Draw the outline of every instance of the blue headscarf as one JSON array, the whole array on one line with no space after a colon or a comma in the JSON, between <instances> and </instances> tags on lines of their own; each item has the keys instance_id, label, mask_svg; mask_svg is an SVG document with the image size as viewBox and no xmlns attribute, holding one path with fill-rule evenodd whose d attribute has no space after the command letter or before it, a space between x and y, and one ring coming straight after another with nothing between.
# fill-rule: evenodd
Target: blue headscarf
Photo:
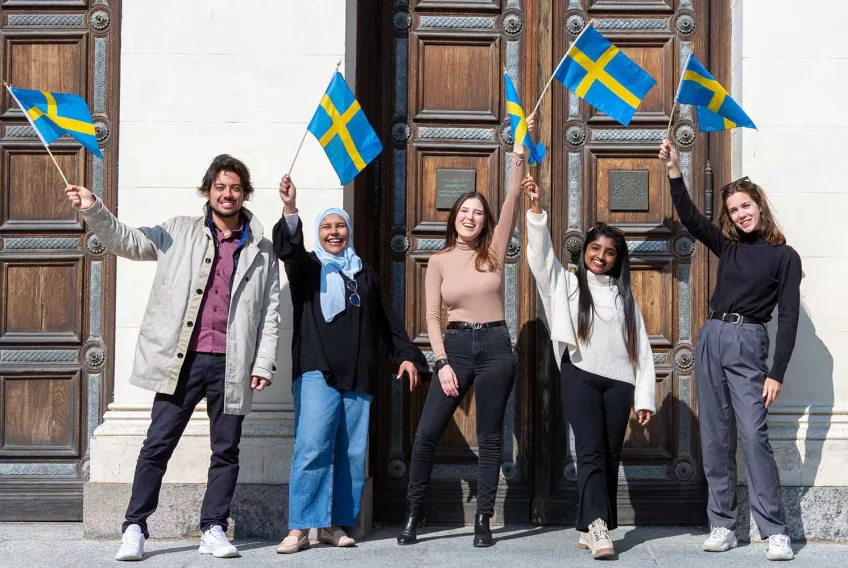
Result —
<instances>
[{"instance_id":1,"label":"blue headscarf","mask_svg":"<svg viewBox=\"0 0 848 568\"><path fill-rule=\"evenodd\" d=\"M319 214L315 221L315 240L314 253L321 263L321 277L320 300L323 315L326 322L330 322L336 315L345 309L346 295L344 280L341 275L342 273L351 279L362 270L362 261L355 253L352 242L353 238L351 223L348 214L341 208L329 208ZM327 216L332 214L341 215L348 227L348 240L345 250L337 255L333 255L324 249L319 236L321 223Z\"/></svg>"}]
</instances>

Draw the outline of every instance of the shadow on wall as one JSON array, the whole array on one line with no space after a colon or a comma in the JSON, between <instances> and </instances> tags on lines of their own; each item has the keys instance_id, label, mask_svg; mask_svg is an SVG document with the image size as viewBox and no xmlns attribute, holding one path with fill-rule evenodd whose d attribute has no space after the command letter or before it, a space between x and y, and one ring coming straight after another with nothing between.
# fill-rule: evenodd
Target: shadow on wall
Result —
<instances>
[{"instance_id":1,"label":"shadow on wall","mask_svg":"<svg viewBox=\"0 0 848 568\"><path fill-rule=\"evenodd\" d=\"M798 541L845 538L844 528L848 522L848 514L842 510L841 500L833 498L832 488L823 485L834 485L819 478L823 447L829 433L834 403L833 371L834 365L833 356L818 336L806 306L802 305L795 347L785 380L785 385L777 406L770 411L770 440L779 471L786 519L791 539ZM739 454L739 523L737 534L744 539L759 540L760 535L751 517L748 491L740 449ZM777 322L775 317L768 325L772 348L777 328ZM835 521L841 515L842 521Z\"/></svg>"},{"instance_id":2,"label":"shadow on wall","mask_svg":"<svg viewBox=\"0 0 848 568\"><path fill-rule=\"evenodd\" d=\"M255 538L259 537L272 540L284 538L288 531L288 513L289 487L287 479L279 478L270 484L258 483L237 483L231 506L231 517L234 534L238 538ZM281 261L280 266L280 307L279 342L277 354L277 371L269 388L261 392L255 392L253 402L255 408L257 404L275 404L284 401L291 401L292 371L292 331L293 311L289 286ZM248 469L268 469L269 465L262 463L249 464L243 459L246 452L242 451L241 467L243 472ZM243 436L241 445L243 449L250 444L249 436ZM294 438L294 424L292 420L290 434L285 435ZM265 422L263 426L269 427L276 426Z\"/></svg>"}]
</instances>

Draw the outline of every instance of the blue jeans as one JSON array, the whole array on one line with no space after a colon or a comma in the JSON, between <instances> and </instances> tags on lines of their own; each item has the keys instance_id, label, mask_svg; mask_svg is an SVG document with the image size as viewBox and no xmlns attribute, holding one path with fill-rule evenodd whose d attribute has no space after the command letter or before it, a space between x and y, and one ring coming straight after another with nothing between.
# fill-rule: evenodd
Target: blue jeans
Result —
<instances>
[{"instance_id":1,"label":"blue jeans","mask_svg":"<svg viewBox=\"0 0 848 568\"><path fill-rule=\"evenodd\" d=\"M304 529L334 526L355 526L358 518L365 475L365 457L372 395L353 392L341 392L328 385L321 371L310 371L303 374L292 386L295 412L295 442L290 481L289 510L289 529Z\"/></svg>"}]
</instances>

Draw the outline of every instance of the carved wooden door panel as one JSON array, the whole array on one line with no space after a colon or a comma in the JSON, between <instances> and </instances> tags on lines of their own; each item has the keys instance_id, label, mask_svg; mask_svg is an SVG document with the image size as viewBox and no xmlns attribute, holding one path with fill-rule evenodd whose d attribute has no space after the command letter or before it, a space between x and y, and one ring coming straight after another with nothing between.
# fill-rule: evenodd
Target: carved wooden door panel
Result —
<instances>
[{"instance_id":1,"label":"carved wooden door panel","mask_svg":"<svg viewBox=\"0 0 848 568\"><path fill-rule=\"evenodd\" d=\"M111 396L114 275L114 258L106 257L102 244L87 231L81 218L70 206L64 194L64 183L36 135L5 88L0 97L0 520L82 520L82 488L88 474L88 442ZM80 94L90 103L105 160L94 158L69 136L59 139L50 147L69 181L89 186L109 207L114 207L117 151L117 85L119 53L120 1L114 0L3 0L0 4L0 58L3 78L14 86Z\"/></svg>"},{"instance_id":2,"label":"carved wooden door panel","mask_svg":"<svg viewBox=\"0 0 848 568\"><path fill-rule=\"evenodd\" d=\"M428 259L442 248L449 210L458 194L475 189L485 195L496 212L503 201L510 160L509 120L503 100L503 69L509 73L521 92L525 78L522 66L527 16L520 0L413 0L382 3L384 68L382 125L387 144L382 159L381 265L384 281L389 282L396 312L403 317L406 329L433 362L426 328L424 286ZM376 481L375 518L395 521L403 515L411 448L429 384L410 394L396 381L386 381L379 400L377 457L372 462ZM475 507L477 460L474 393L470 391L449 425L438 450L428 500L428 519L435 522L473 519ZM531 404L527 383L519 376L506 413L501 481L497 497L495 521L526 522L530 519L529 470L521 465L529 449L518 416L528 416L524 406ZM521 238L517 230L505 267L506 317L514 342L518 341L522 325Z\"/></svg>"},{"instance_id":3,"label":"carved wooden door panel","mask_svg":"<svg viewBox=\"0 0 848 568\"><path fill-rule=\"evenodd\" d=\"M682 63L695 43L698 57L707 60L709 2L705 0L649 0L626 2L611 0L571 0L553 3L553 52L562 55L591 18L595 28L659 81L642 102L629 128L624 128L556 84L552 104L552 190L550 202L554 240L560 259L581 251L582 235L596 220L612 224L626 232L633 272L633 286L650 337L656 369L657 414L646 429L640 428L632 415L619 476L619 520L623 523L703 523L705 491L699 464L694 379L694 336L706 312L707 258L701 248L695 256L694 240L680 226L673 211L664 169L657 158L658 147L666 132ZM559 373L551 361L549 342L538 341L537 435L544 441L537 462L533 521L545 523L573 523L577 502L574 436L559 415ZM680 152L686 185L694 190L696 202L702 203L703 174L708 155L707 136L695 134L694 109L684 106L675 109L672 138ZM556 401L543 406L542 400Z\"/></svg>"}]
</instances>

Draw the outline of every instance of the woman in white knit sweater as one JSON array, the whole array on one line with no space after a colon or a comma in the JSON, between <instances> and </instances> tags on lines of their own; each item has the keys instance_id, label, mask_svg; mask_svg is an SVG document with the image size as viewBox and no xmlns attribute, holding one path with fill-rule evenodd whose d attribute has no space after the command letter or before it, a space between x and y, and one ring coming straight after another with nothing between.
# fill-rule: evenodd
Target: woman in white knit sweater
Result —
<instances>
[{"instance_id":1,"label":"woman in white knit sweater","mask_svg":"<svg viewBox=\"0 0 848 568\"><path fill-rule=\"evenodd\" d=\"M560 367L563 409L575 435L579 502L576 527L581 534L579 547L591 549L594 559L615 554L608 531L617 527L616 496L619 464L631 407L635 408L640 426L647 425L655 411L655 373L652 354L643 319L634 299L630 285L629 255L623 233L600 222L586 234L576 274L566 270L554 255L547 224L547 214L539 207L538 186L530 177L522 185L532 200L532 209L527 212L527 258L543 304L557 361Z\"/></svg>"}]
</instances>

